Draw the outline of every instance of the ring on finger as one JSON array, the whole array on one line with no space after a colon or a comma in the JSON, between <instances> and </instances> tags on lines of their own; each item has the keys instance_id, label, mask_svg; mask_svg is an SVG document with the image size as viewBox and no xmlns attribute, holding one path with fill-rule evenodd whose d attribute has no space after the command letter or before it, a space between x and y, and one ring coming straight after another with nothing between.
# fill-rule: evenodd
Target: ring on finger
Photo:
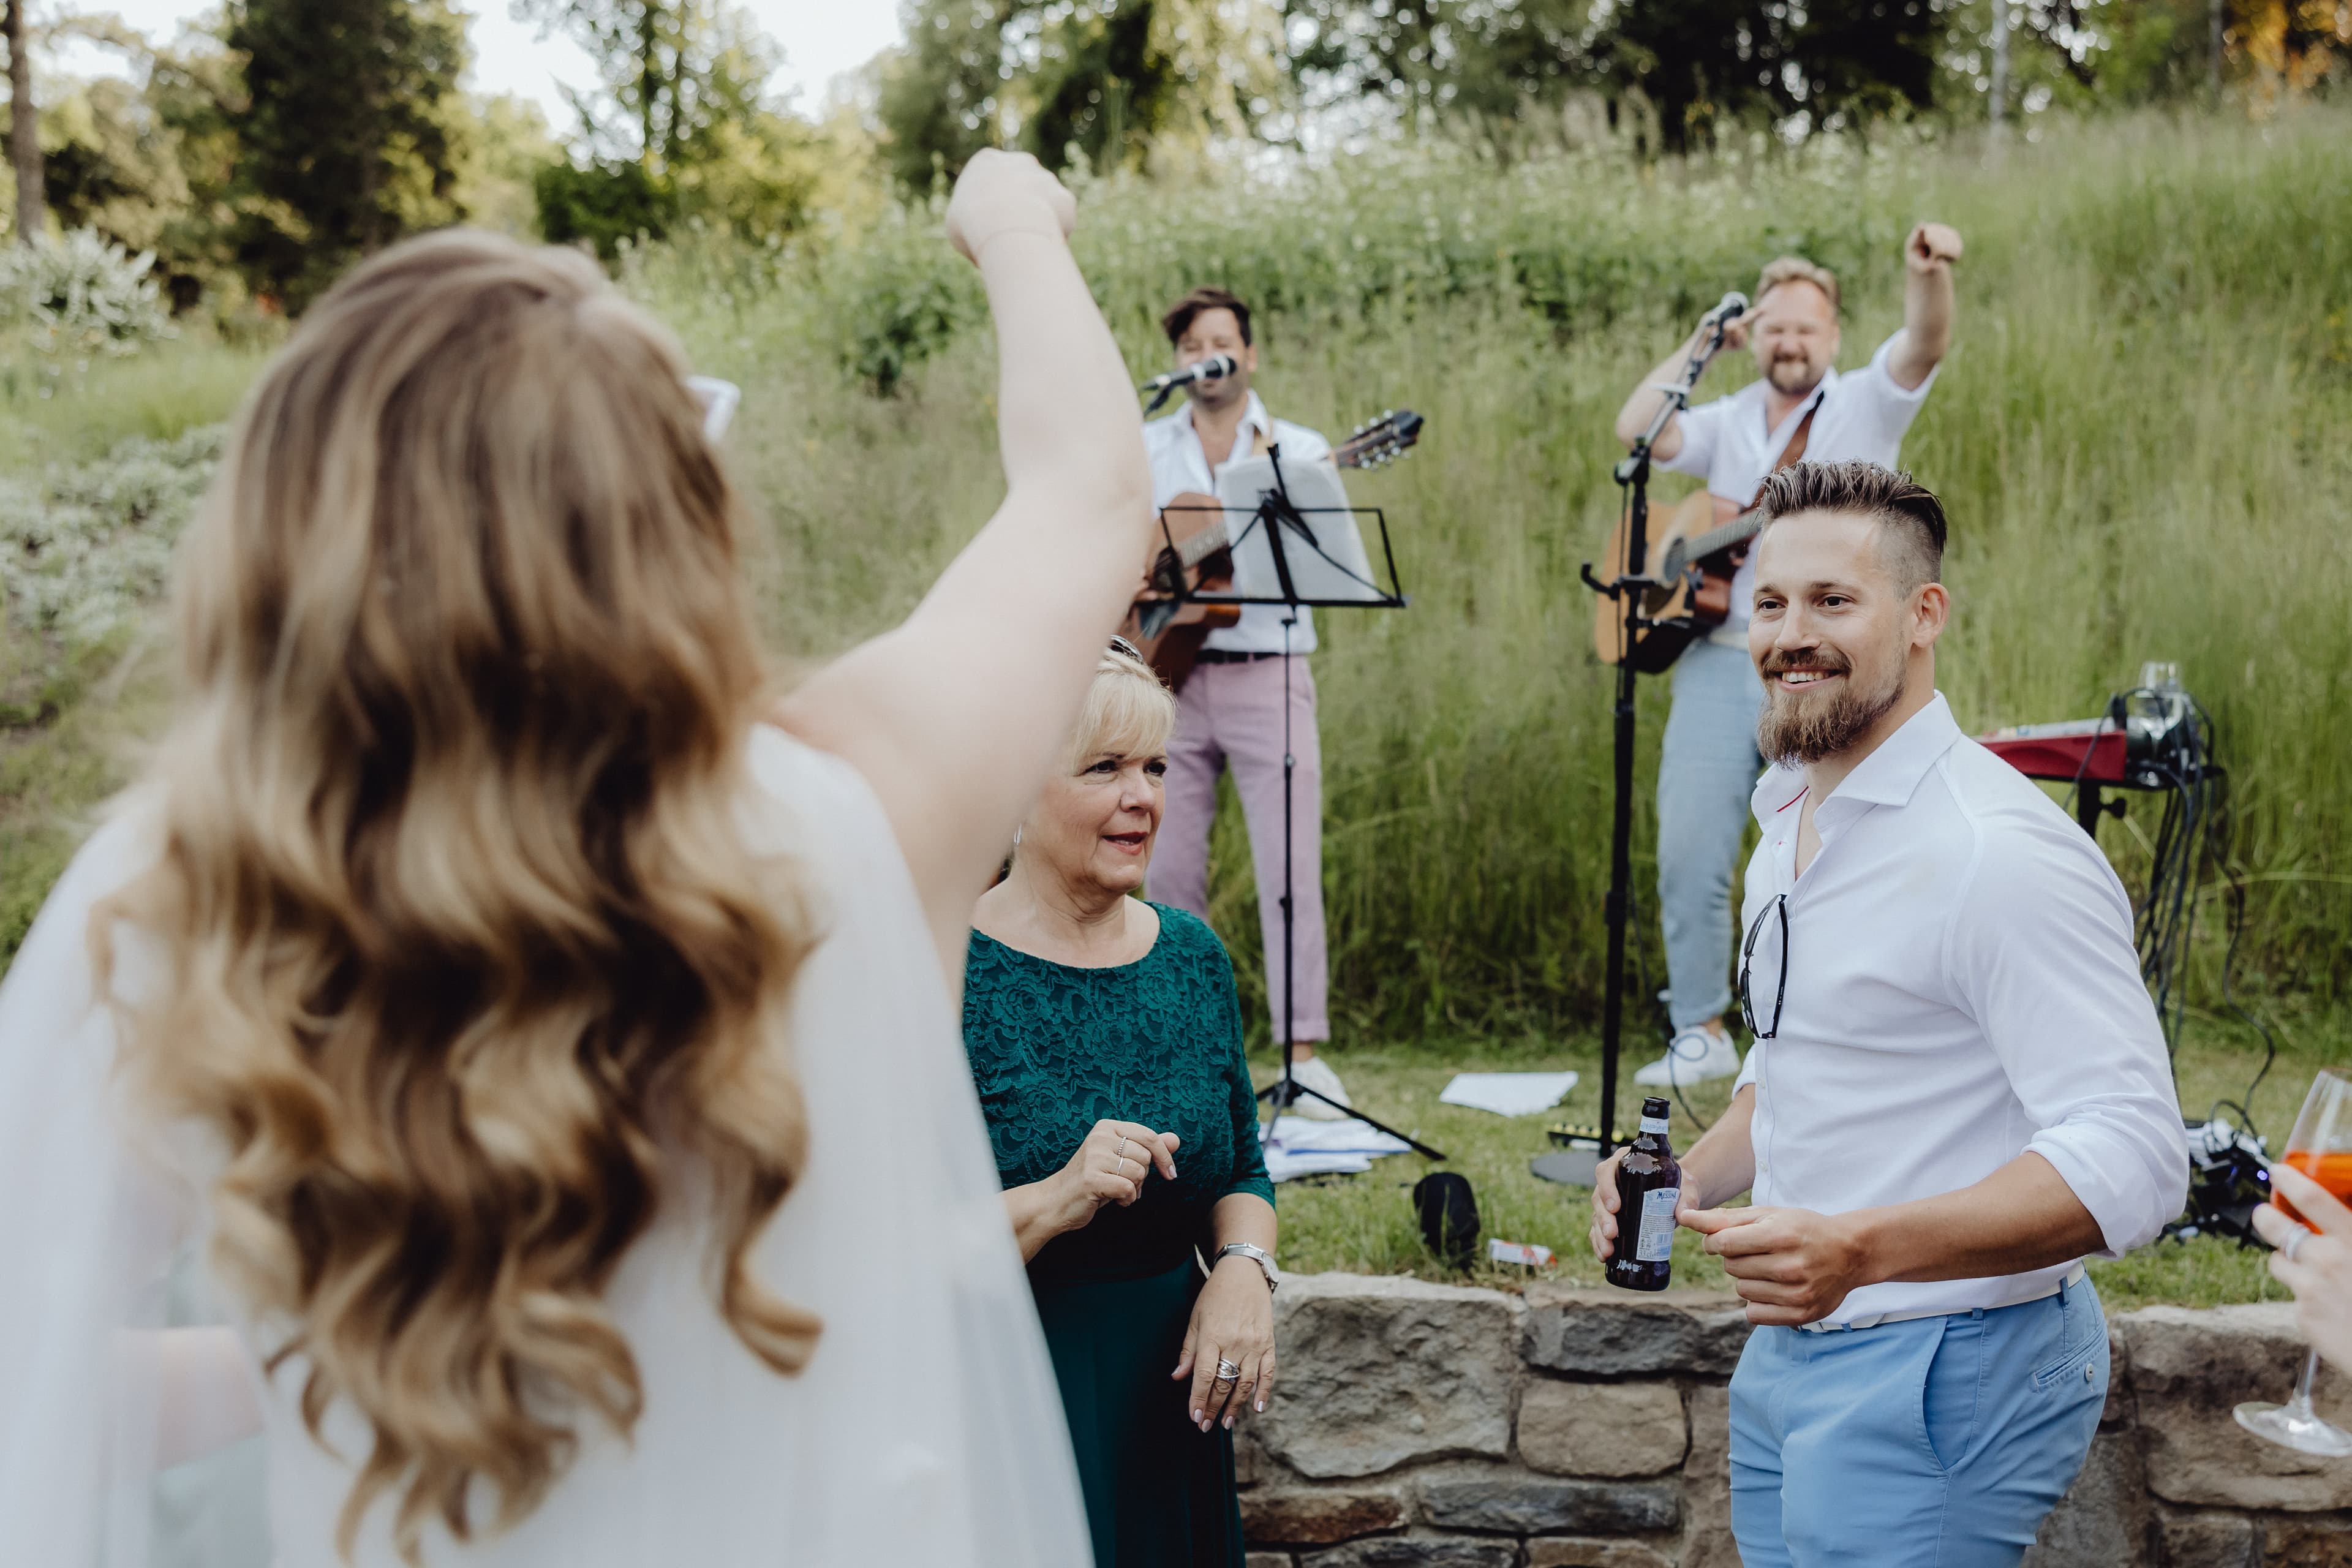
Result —
<instances>
[{"instance_id":1,"label":"ring on finger","mask_svg":"<svg viewBox=\"0 0 2352 1568\"><path fill-rule=\"evenodd\" d=\"M2285 1257L2290 1263L2297 1262L2300 1247L2314 1234L2308 1226L2297 1225L2283 1248Z\"/></svg>"},{"instance_id":2,"label":"ring on finger","mask_svg":"<svg viewBox=\"0 0 2352 1568\"><path fill-rule=\"evenodd\" d=\"M1229 1383L1238 1378L1241 1369L1239 1365L1231 1360L1221 1358L1217 1363L1217 1381Z\"/></svg>"},{"instance_id":3,"label":"ring on finger","mask_svg":"<svg viewBox=\"0 0 2352 1568\"><path fill-rule=\"evenodd\" d=\"M1125 1151L1129 1144L1129 1141L1126 1136L1122 1135L1117 1147L1116 1153L1122 1163L1125 1159Z\"/></svg>"}]
</instances>

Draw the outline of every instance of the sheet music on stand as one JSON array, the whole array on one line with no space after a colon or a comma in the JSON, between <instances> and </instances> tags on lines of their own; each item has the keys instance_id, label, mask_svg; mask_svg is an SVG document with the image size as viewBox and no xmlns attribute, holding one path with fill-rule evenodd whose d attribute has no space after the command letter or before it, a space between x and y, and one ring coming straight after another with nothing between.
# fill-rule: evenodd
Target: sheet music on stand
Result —
<instances>
[{"instance_id":1,"label":"sheet music on stand","mask_svg":"<svg viewBox=\"0 0 2352 1568\"><path fill-rule=\"evenodd\" d=\"M1223 527L1216 534L1230 552L1234 568L1231 591L1192 591L1186 597L1202 604L1403 607L1381 509L1350 507L1337 466L1326 459L1300 463L1263 456L1232 461L1219 471L1215 492ZM1376 534L1382 554L1377 566L1366 544L1366 519ZM1163 511L1163 531L1168 514L1211 510L1173 504Z\"/></svg>"}]
</instances>

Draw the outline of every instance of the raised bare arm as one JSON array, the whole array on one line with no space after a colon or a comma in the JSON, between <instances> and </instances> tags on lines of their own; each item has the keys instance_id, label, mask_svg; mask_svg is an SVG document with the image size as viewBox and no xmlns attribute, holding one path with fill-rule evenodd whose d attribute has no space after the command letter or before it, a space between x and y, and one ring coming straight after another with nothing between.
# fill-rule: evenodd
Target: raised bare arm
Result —
<instances>
[{"instance_id":1,"label":"raised bare arm","mask_svg":"<svg viewBox=\"0 0 2352 1568\"><path fill-rule=\"evenodd\" d=\"M950 992L959 994L970 914L1066 738L1106 641L1126 610L1150 542L1150 479L1136 403L1121 357L1066 247L1076 211L1068 193L1026 154L981 152L961 177L946 217L950 240L981 268L998 341L1000 445L1009 489L998 510L902 626L861 646L810 679L783 703L779 720L792 732L853 763L877 793L908 863L937 941Z\"/></svg>"},{"instance_id":2,"label":"raised bare arm","mask_svg":"<svg viewBox=\"0 0 2352 1568\"><path fill-rule=\"evenodd\" d=\"M1923 223L1916 226L1906 241L1906 302L1904 339L1891 354L1887 371L1906 392L1918 388L1949 351L1955 311L1953 265L1962 255L1964 245L1957 231L1943 224Z\"/></svg>"}]
</instances>

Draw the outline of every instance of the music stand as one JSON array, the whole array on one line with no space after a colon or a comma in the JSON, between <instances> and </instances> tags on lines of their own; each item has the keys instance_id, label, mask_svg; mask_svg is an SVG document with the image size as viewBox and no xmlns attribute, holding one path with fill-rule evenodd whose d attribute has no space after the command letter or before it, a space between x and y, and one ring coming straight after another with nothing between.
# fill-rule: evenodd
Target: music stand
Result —
<instances>
[{"instance_id":1,"label":"music stand","mask_svg":"<svg viewBox=\"0 0 2352 1568\"><path fill-rule=\"evenodd\" d=\"M1253 543L1262 543L1269 556L1276 593L1202 593L1188 589L1179 573L1171 595L1180 601L1208 605L1276 605L1284 606L1284 784L1282 926L1285 1004L1281 1022L1282 1077L1256 1095L1271 1100L1275 1114L1301 1097L1312 1097L1402 1142L1432 1161L1448 1157L1418 1140L1295 1081L1296 985L1294 797L1296 761L1291 731L1292 633L1301 608L1404 608L1408 602L1401 591L1383 510L1375 507L1295 505L1276 443L1266 449L1273 480L1238 531L1230 528L1230 518L1241 509L1223 504L1213 510L1229 521L1225 546L1240 565L1250 557ZM1381 586L1360 542L1364 518L1376 529L1388 584ZM1165 512L1210 509L1171 507L1160 515L1163 538L1171 551L1176 549ZM1321 519L1330 537L1318 536L1317 521Z\"/></svg>"}]
</instances>

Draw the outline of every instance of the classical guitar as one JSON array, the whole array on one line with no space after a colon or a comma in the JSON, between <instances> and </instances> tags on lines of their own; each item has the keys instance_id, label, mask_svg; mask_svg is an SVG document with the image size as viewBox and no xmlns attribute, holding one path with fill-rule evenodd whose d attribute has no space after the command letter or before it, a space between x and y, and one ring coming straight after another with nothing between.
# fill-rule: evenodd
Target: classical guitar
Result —
<instances>
[{"instance_id":1,"label":"classical guitar","mask_svg":"<svg viewBox=\"0 0 2352 1568\"><path fill-rule=\"evenodd\" d=\"M1688 645L1729 618L1732 578L1764 521L1759 511L1741 511L1702 489L1667 512L1651 514L1647 552L1654 585L1645 592L1642 613L1652 624L1636 629L1631 657L1638 669L1655 674L1670 667ZM1619 601L1604 596L1596 600L1595 642L1600 659L1613 666L1626 658L1624 616ZM1627 570L1625 525L1622 521L1612 532L1605 559L1612 580Z\"/></svg>"},{"instance_id":2,"label":"classical guitar","mask_svg":"<svg viewBox=\"0 0 2352 1568\"><path fill-rule=\"evenodd\" d=\"M1162 510L1163 539L1145 570L1145 591L1136 599L1121 629L1173 690L1181 688L1192 671L1207 635L1238 623L1241 605L1201 602L1194 595L1231 594L1234 570L1226 513L1214 497L1188 491L1172 498ZM1330 460L1340 468L1374 469L1406 454L1420 439L1425 420L1407 410L1386 413L1360 426L1332 452Z\"/></svg>"}]
</instances>

